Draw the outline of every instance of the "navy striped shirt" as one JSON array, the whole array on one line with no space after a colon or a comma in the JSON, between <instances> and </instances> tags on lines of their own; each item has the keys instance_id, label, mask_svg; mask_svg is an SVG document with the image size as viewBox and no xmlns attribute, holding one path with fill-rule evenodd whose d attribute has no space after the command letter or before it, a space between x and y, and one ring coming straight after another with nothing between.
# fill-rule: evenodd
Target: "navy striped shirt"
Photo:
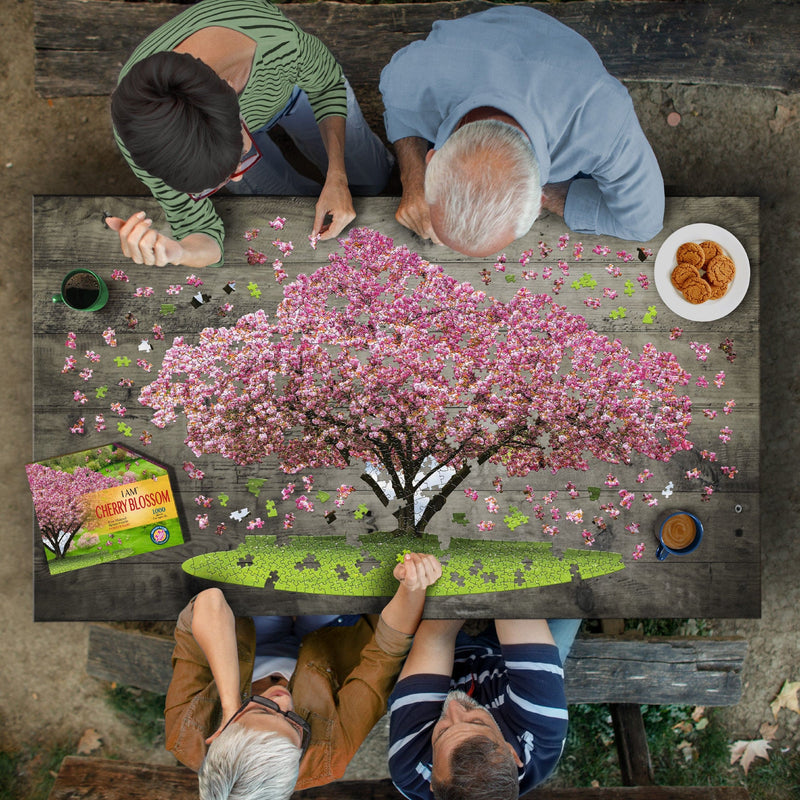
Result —
<instances>
[{"instance_id":1,"label":"navy striped shirt","mask_svg":"<svg viewBox=\"0 0 800 800\"><path fill-rule=\"evenodd\" d=\"M448 692L453 689L469 690L474 682L472 697L490 712L509 743L514 747L523 764L519 771L520 794L528 791L549 776L561 755L567 731L567 710L562 669L556 647L548 644L501 645L501 653L487 646L458 647L456 651L452 678L443 675L417 674L399 681L389 699L390 729L389 768L394 785L410 800L431 800L430 782L432 757L431 736Z\"/></svg>"}]
</instances>

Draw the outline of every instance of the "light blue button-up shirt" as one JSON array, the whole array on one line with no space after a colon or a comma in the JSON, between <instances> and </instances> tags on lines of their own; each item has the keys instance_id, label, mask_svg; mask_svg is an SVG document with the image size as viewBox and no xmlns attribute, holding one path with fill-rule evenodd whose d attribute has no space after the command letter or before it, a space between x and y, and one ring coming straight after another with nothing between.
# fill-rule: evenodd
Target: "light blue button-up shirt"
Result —
<instances>
[{"instance_id":1,"label":"light blue button-up shirt","mask_svg":"<svg viewBox=\"0 0 800 800\"><path fill-rule=\"evenodd\" d=\"M623 84L608 74L595 50L582 36L544 13L526 7L502 6L455 20L435 22L429 36L398 51L381 73L380 87L385 108L384 119L389 141L413 136L425 139L439 149L468 110L491 105L513 117L527 133L538 161L542 184L568 180L581 173L592 177L575 179L569 187L564 218L571 231L609 235L643 242L657 235L663 225L664 203L663 182L657 160L639 124L629 95Z\"/></svg>"}]
</instances>

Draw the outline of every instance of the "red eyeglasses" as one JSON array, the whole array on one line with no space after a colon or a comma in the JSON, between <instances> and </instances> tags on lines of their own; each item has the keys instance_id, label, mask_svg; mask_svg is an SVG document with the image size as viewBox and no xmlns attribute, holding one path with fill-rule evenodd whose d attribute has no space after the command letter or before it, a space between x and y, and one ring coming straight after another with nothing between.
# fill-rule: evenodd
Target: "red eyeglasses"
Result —
<instances>
[{"instance_id":1,"label":"red eyeglasses","mask_svg":"<svg viewBox=\"0 0 800 800\"><path fill-rule=\"evenodd\" d=\"M261 159L262 154L250 132L241 116L239 117L243 129L247 135L252 146L244 155L236 169L229 177L213 188L204 190L198 193L189 192L188 194L191 199L195 201L200 201L212 195L233 179L241 176L257 163Z\"/></svg>"}]
</instances>

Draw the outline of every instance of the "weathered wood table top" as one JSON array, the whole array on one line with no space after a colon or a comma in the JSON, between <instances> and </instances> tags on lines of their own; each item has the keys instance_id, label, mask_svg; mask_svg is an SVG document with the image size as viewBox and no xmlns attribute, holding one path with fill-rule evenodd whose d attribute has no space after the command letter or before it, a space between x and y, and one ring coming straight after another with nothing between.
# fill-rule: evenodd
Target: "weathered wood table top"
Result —
<instances>
[{"instance_id":1,"label":"weathered wood table top","mask_svg":"<svg viewBox=\"0 0 800 800\"><path fill-rule=\"evenodd\" d=\"M357 225L376 229L499 299L509 299L520 287L549 294L600 333L619 339L636 353L648 342L673 353L692 377L686 389L694 404L688 435L694 446L662 464L636 456L629 466L591 462L589 471L534 472L523 478L509 478L502 466L485 463L469 476L479 500L472 500L459 488L427 527L446 547L451 538L550 543L556 557L571 549L620 553L624 569L586 580L574 566L570 583L494 592L490 564L475 565L486 577L486 592L429 598L425 614L435 617L758 617L760 613L759 452L759 231L758 198L670 198L663 233L646 243L569 233L561 219L545 215L526 237L506 249L505 272L495 268L495 257L473 261L444 248L420 242L394 221L395 198L356 199ZM186 424L180 421L162 430L151 425L152 411L136 402L140 388L155 379L164 354L176 335L194 343L201 328L234 324L241 315L261 309L272 315L284 289L273 276L274 239L294 242L294 253L282 259L288 282L324 263L339 245L322 241L314 251L308 243L314 202L302 198L218 198L215 203L226 224L225 267L194 271L203 287L187 286L188 268L136 266L119 255L117 237L101 224L103 209L123 218L143 207L159 225L162 213L150 198L41 196L34 200L34 452L20 454L20 461L38 460L117 441L172 467L186 544L50 576L37 530L33 536L35 615L36 620L120 620L173 619L191 595L213 583L185 572L183 561L207 553L237 551L247 568L246 536L278 536L278 545L296 536L345 536L351 545L364 533L394 529L393 505L384 508L360 477L364 464L346 470L312 469L288 477L273 459L243 467L217 456L195 456L183 442ZM722 226L738 238L750 259L751 277L748 292L736 311L715 322L694 322L678 317L661 301L654 284L654 259L662 242L676 229L698 221ZM265 587L220 584L237 614L376 612L388 598L282 591L269 580ZM706 529L702 544L690 555L657 561L654 528L660 514L681 508L700 516ZM110 301L99 313L76 312L51 300L65 274L76 266L94 270L109 284ZM314 513L296 509L296 494L283 501L280 490L313 472L314 488L334 496L341 483L357 487L328 525L323 514L334 506L317 499ZM76 371L62 373L66 355L81 357L89 349L101 355L90 380L82 381ZM513 506L529 519L522 525L503 524ZM247 248L266 254L265 265L248 265ZM189 461L205 472L202 480L192 479L182 466ZM117 348L107 347L101 334L108 328L116 330ZM272 230L268 223L278 215L287 218L284 230ZM634 494L630 508L620 508L620 490ZM284 532L282 521L289 512L296 514L293 530ZM198 290L211 297L197 308L190 301ZM497 522L491 534L477 529L481 519ZM484 499L495 496L500 513L490 514ZM576 525L565 516L581 508L584 522ZM244 507L251 513L239 523L229 513ZM85 418L84 435L69 432L80 417ZM107 430L95 431L95 415L104 415ZM199 494L213 499L210 509L195 504ZM110 408L120 402L128 410L122 420ZM68 332L75 333L76 350L65 348ZM112 280L113 270L125 271L130 281ZM621 512L616 518L600 508L611 503ZM153 288L151 296L134 296L138 286ZM76 389L88 397L84 406L72 399ZM719 347L730 338L735 360ZM153 364L149 373L135 363L142 357ZM583 529L595 535L591 548L582 539ZM261 235L248 242L244 234L258 227ZM141 340L149 339L153 352L140 352ZM262 528L246 529L256 517L265 520ZM642 559L632 558L635 547L645 543ZM532 486L534 503L526 502L525 484ZM257 298L246 288L253 281L262 293ZM153 325L163 328L164 339L154 338ZM202 528L196 518L207 513L210 523ZM275 503L276 517L265 512L269 500ZM520 264L520 254L532 250L528 264ZM117 430L119 421L128 426L130 438ZM731 430L729 442L719 438L723 427ZM117 366L117 356L130 358L129 366ZM600 487L599 497L591 500L589 487ZM233 306L223 318L219 311L225 302ZM109 387L104 397L96 397L99 385ZM131 379L133 387L118 386L121 378ZM605 531L591 521L602 515ZM639 247L654 253L638 259ZM313 558L296 568L314 568ZM560 530L549 536L545 524ZM354 514L362 503L368 514ZM640 483L645 468L653 474Z\"/></svg>"}]
</instances>

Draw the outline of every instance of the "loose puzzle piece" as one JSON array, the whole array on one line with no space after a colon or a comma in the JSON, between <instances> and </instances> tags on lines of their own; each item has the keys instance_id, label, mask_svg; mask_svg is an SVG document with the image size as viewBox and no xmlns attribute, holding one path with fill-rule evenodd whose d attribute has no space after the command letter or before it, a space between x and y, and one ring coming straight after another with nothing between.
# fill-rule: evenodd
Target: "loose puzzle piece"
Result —
<instances>
[{"instance_id":1,"label":"loose puzzle piece","mask_svg":"<svg viewBox=\"0 0 800 800\"><path fill-rule=\"evenodd\" d=\"M251 281L247 286L248 291L251 297L260 298L261 296L261 291L256 283Z\"/></svg>"},{"instance_id":2,"label":"loose puzzle piece","mask_svg":"<svg viewBox=\"0 0 800 800\"><path fill-rule=\"evenodd\" d=\"M632 296L635 292L635 286L634 282L629 279L625 281L625 285L624 292L627 296Z\"/></svg>"},{"instance_id":3,"label":"loose puzzle piece","mask_svg":"<svg viewBox=\"0 0 800 800\"><path fill-rule=\"evenodd\" d=\"M130 358L126 356L118 356L114 358L114 360L117 366L121 368L124 367L128 367L132 363Z\"/></svg>"},{"instance_id":4,"label":"loose puzzle piece","mask_svg":"<svg viewBox=\"0 0 800 800\"><path fill-rule=\"evenodd\" d=\"M161 315L170 315L175 312L177 307L173 304L165 303L160 305L160 311Z\"/></svg>"},{"instance_id":5,"label":"loose puzzle piece","mask_svg":"<svg viewBox=\"0 0 800 800\"><path fill-rule=\"evenodd\" d=\"M230 513L230 518L231 518L238 522L242 521L246 517L250 514L250 510L247 508L243 508L236 511Z\"/></svg>"},{"instance_id":6,"label":"loose puzzle piece","mask_svg":"<svg viewBox=\"0 0 800 800\"><path fill-rule=\"evenodd\" d=\"M619 306L616 310L613 310L609 313L609 317L613 320L625 318L627 310L624 306Z\"/></svg>"},{"instance_id":7,"label":"loose puzzle piece","mask_svg":"<svg viewBox=\"0 0 800 800\"><path fill-rule=\"evenodd\" d=\"M271 500L267 500L265 505L267 517L278 517L278 512L276 506L275 501L270 499Z\"/></svg>"},{"instance_id":8,"label":"loose puzzle piece","mask_svg":"<svg viewBox=\"0 0 800 800\"><path fill-rule=\"evenodd\" d=\"M320 490L316 493L316 497L322 505L330 499L330 494L324 490Z\"/></svg>"},{"instance_id":9,"label":"loose puzzle piece","mask_svg":"<svg viewBox=\"0 0 800 800\"><path fill-rule=\"evenodd\" d=\"M466 514L463 512L454 512L452 515L452 521L457 524L462 525L468 525L468 520Z\"/></svg>"},{"instance_id":10,"label":"loose puzzle piece","mask_svg":"<svg viewBox=\"0 0 800 800\"><path fill-rule=\"evenodd\" d=\"M600 498L601 491L600 487L587 486L587 489L590 502L591 501L596 501Z\"/></svg>"},{"instance_id":11,"label":"loose puzzle piece","mask_svg":"<svg viewBox=\"0 0 800 800\"><path fill-rule=\"evenodd\" d=\"M118 422L117 427L118 432L120 432L123 436L127 437L131 437L133 434L132 428L124 422Z\"/></svg>"},{"instance_id":12,"label":"loose puzzle piece","mask_svg":"<svg viewBox=\"0 0 800 800\"><path fill-rule=\"evenodd\" d=\"M226 507L229 499L228 495L224 493L220 493L218 496L218 500L220 504L222 507Z\"/></svg>"},{"instance_id":13,"label":"loose puzzle piece","mask_svg":"<svg viewBox=\"0 0 800 800\"><path fill-rule=\"evenodd\" d=\"M183 569L189 574L219 582L261 587L271 583L277 590L318 594L362 596L392 596L397 584L392 575L394 566L405 551L433 553L444 562L442 579L428 589L428 596L446 596L505 591L566 583L573 581L573 568L584 580L624 569L621 553L568 550L561 559L552 554L552 543L486 541L452 538L448 550L442 551L436 536L396 537L390 534L376 533L360 536L357 546L347 545L344 536L292 536L287 543L278 545L275 536L248 536L236 550L203 554L183 562ZM241 568L239 561L247 561L247 571Z\"/></svg>"},{"instance_id":14,"label":"loose puzzle piece","mask_svg":"<svg viewBox=\"0 0 800 800\"><path fill-rule=\"evenodd\" d=\"M529 521L529 517L521 513L519 509L514 506L510 506L509 510L509 514L504 517L504 521L510 530L514 530L515 528L528 522Z\"/></svg>"},{"instance_id":15,"label":"loose puzzle piece","mask_svg":"<svg viewBox=\"0 0 800 800\"><path fill-rule=\"evenodd\" d=\"M95 388L96 399L104 399L108 390L108 386L101 386Z\"/></svg>"},{"instance_id":16,"label":"loose puzzle piece","mask_svg":"<svg viewBox=\"0 0 800 800\"><path fill-rule=\"evenodd\" d=\"M648 306L647 312L643 315L643 323L648 324L652 324L655 320L657 313L656 307L651 305L652 306Z\"/></svg>"},{"instance_id":17,"label":"loose puzzle piece","mask_svg":"<svg viewBox=\"0 0 800 800\"><path fill-rule=\"evenodd\" d=\"M570 284L573 289L577 290L583 288L594 289L597 285L597 280L590 274L592 273L585 272L581 277Z\"/></svg>"},{"instance_id":18,"label":"loose puzzle piece","mask_svg":"<svg viewBox=\"0 0 800 800\"><path fill-rule=\"evenodd\" d=\"M354 514L355 518L360 520L369 513L369 508L364 504L362 503L355 509Z\"/></svg>"},{"instance_id":19,"label":"loose puzzle piece","mask_svg":"<svg viewBox=\"0 0 800 800\"><path fill-rule=\"evenodd\" d=\"M251 493L257 498L260 496L261 486L267 481L264 479L260 479L252 478L247 481L247 490Z\"/></svg>"}]
</instances>

